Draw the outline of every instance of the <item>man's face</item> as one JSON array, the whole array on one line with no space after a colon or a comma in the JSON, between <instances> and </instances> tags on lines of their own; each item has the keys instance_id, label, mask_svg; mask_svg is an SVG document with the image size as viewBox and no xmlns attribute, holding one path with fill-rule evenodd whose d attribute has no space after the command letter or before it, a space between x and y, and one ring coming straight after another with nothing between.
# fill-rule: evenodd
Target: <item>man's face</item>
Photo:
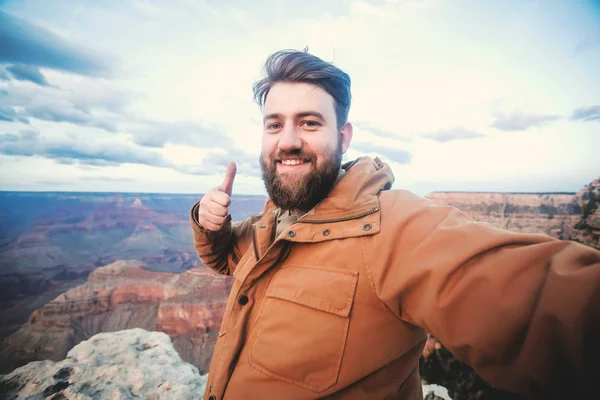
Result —
<instances>
[{"instance_id":1,"label":"man's face","mask_svg":"<svg viewBox=\"0 0 600 400\"><path fill-rule=\"evenodd\" d=\"M352 134L352 126L348 123L338 131L333 98L323 89L315 85L304 83L275 83L271 89L266 99L263 111L263 138L261 159L260 159L263 177L268 194L276 205L285 209L298 209L306 211L323 199L331 189L339 172L342 155L348 148Z\"/></svg>"}]
</instances>

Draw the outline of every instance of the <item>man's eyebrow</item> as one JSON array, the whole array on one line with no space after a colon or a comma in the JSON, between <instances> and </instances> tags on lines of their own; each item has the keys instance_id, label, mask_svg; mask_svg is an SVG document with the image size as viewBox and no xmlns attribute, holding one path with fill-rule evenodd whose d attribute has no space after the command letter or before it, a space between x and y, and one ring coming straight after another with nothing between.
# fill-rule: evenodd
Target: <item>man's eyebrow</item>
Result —
<instances>
[{"instance_id":1,"label":"man's eyebrow","mask_svg":"<svg viewBox=\"0 0 600 400\"><path fill-rule=\"evenodd\" d=\"M325 121L325 120L324 116L320 113L315 111L304 111L306 112L301 112L297 114L296 115L297 118L304 118L302 117L312 116L318 118L323 121Z\"/></svg>"},{"instance_id":2,"label":"man's eyebrow","mask_svg":"<svg viewBox=\"0 0 600 400\"><path fill-rule=\"evenodd\" d=\"M263 118L263 122L270 119L276 119L281 118L281 114L277 113L273 113L271 114L265 115Z\"/></svg>"},{"instance_id":3,"label":"man's eyebrow","mask_svg":"<svg viewBox=\"0 0 600 400\"><path fill-rule=\"evenodd\" d=\"M324 116L320 113L316 111L302 111L304 112L300 112L295 115L296 118L301 118L309 116L312 116L317 118L323 121L325 121L325 120ZM282 118L282 115L278 113L273 113L271 114L265 115L263 118L263 122L270 119L277 119Z\"/></svg>"}]
</instances>

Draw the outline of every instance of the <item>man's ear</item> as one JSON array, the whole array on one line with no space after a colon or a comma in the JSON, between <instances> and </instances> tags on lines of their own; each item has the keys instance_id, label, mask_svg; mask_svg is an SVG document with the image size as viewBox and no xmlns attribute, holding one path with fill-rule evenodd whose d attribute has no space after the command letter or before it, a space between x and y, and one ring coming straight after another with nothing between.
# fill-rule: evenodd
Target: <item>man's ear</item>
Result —
<instances>
[{"instance_id":1,"label":"man's ear","mask_svg":"<svg viewBox=\"0 0 600 400\"><path fill-rule=\"evenodd\" d=\"M341 145L342 150L342 154L346 153L350 145L352 139L353 133L353 127L351 123L350 122L346 122L341 129L340 136L341 136L342 146Z\"/></svg>"}]
</instances>

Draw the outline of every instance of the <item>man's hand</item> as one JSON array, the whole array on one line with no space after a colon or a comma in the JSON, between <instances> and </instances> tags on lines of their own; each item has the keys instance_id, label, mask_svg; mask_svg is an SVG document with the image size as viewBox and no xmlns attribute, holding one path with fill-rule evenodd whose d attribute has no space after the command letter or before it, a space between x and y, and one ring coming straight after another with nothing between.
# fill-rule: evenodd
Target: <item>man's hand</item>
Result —
<instances>
[{"instance_id":1,"label":"man's hand","mask_svg":"<svg viewBox=\"0 0 600 400\"><path fill-rule=\"evenodd\" d=\"M210 231L217 231L221 229L229 213L228 208L231 202L232 189L237 169L235 162L229 162L227 168L226 176L222 184L218 187L212 189L205 194L199 203L198 220L201 226Z\"/></svg>"}]
</instances>

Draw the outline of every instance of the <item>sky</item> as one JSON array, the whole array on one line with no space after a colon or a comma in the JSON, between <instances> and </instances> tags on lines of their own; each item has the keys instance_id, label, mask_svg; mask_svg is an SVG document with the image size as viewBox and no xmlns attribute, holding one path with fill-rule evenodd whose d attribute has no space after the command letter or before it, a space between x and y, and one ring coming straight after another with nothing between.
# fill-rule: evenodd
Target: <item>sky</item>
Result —
<instances>
[{"instance_id":1,"label":"sky","mask_svg":"<svg viewBox=\"0 0 600 400\"><path fill-rule=\"evenodd\" d=\"M265 59L280 49L305 49L347 72L352 80L352 104L349 116L355 135L344 161L366 155L379 157L390 165L395 176L394 189L406 189L421 195L434 191L576 192L600 174L600 0L494 0L305 0L301 2L277 0L208 0L134 1L0 0L0 190L203 193L221 183L229 159L239 164L233 194L265 194L259 164L263 117L252 96L252 84L261 78Z\"/></svg>"}]
</instances>

